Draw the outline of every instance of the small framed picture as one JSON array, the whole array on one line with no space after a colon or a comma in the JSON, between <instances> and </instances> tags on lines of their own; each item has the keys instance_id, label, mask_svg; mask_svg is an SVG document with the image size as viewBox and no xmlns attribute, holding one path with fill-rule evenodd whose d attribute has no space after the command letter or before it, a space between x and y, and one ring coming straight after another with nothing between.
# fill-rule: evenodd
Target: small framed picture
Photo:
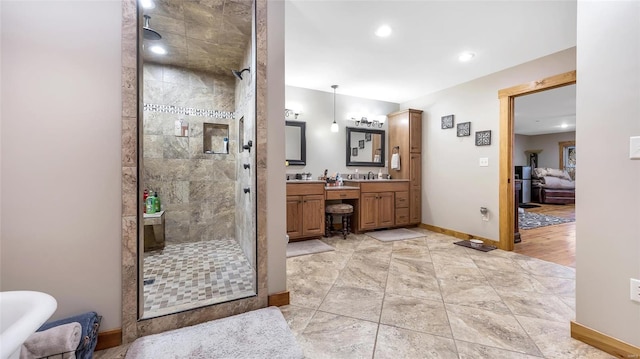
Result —
<instances>
[{"instance_id":1,"label":"small framed picture","mask_svg":"<svg viewBox=\"0 0 640 359\"><path fill-rule=\"evenodd\" d=\"M479 131L475 132L476 146L484 146L491 145L491 130L486 130L484 131Z\"/></svg>"},{"instance_id":2,"label":"small framed picture","mask_svg":"<svg viewBox=\"0 0 640 359\"><path fill-rule=\"evenodd\" d=\"M370 140L371 142L371 133L367 132L366 134L365 132L365 141L369 142Z\"/></svg>"},{"instance_id":3,"label":"small framed picture","mask_svg":"<svg viewBox=\"0 0 640 359\"><path fill-rule=\"evenodd\" d=\"M458 123L457 126L457 137L471 136L470 135L470 126L471 122L466 122L462 123Z\"/></svg>"},{"instance_id":4,"label":"small framed picture","mask_svg":"<svg viewBox=\"0 0 640 359\"><path fill-rule=\"evenodd\" d=\"M454 115L452 114L453 115L442 116L441 119L441 128L444 129L449 129L454 127Z\"/></svg>"},{"instance_id":5,"label":"small framed picture","mask_svg":"<svg viewBox=\"0 0 640 359\"><path fill-rule=\"evenodd\" d=\"M359 149L364 149L365 147L365 141L363 140L359 140L358 144L359 142Z\"/></svg>"},{"instance_id":6,"label":"small framed picture","mask_svg":"<svg viewBox=\"0 0 640 359\"><path fill-rule=\"evenodd\" d=\"M355 157L356 156L358 156L358 148L355 147L353 148L352 149L351 155Z\"/></svg>"}]
</instances>

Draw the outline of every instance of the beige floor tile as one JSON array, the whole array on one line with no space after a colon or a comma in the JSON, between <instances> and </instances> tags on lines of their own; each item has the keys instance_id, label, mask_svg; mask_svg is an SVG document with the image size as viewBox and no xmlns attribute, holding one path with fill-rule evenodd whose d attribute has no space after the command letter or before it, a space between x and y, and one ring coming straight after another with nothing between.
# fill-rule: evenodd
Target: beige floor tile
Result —
<instances>
[{"instance_id":1,"label":"beige floor tile","mask_svg":"<svg viewBox=\"0 0 640 359\"><path fill-rule=\"evenodd\" d=\"M608 354L570 337L570 322L557 322L536 318L517 316L516 318L535 343L546 358L579 359L603 359L616 358Z\"/></svg>"},{"instance_id":2,"label":"beige floor tile","mask_svg":"<svg viewBox=\"0 0 640 359\"><path fill-rule=\"evenodd\" d=\"M340 273L336 284L342 286L349 286L356 287L378 291L384 291L387 279L390 260L378 257L370 257L360 254L354 254L348 264Z\"/></svg>"},{"instance_id":3,"label":"beige floor tile","mask_svg":"<svg viewBox=\"0 0 640 359\"><path fill-rule=\"evenodd\" d=\"M504 272L523 272L522 268L519 264L512 260L508 258L493 256L483 252L475 251L482 254L473 254L469 256L481 270L490 270Z\"/></svg>"},{"instance_id":4,"label":"beige floor tile","mask_svg":"<svg viewBox=\"0 0 640 359\"><path fill-rule=\"evenodd\" d=\"M504 272L489 270L484 270L482 271L491 285L496 289L503 288L506 290L525 292L548 293L548 289L533 276L524 271L516 272Z\"/></svg>"},{"instance_id":5,"label":"beige floor tile","mask_svg":"<svg viewBox=\"0 0 640 359\"><path fill-rule=\"evenodd\" d=\"M403 259L410 259L431 262L431 258L429 249L425 246L403 246L393 247L392 258Z\"/></svg>"},{"instance_id":6,"label":"beige floor tile","mask_svg":"<svg viewBox=\"0 0 640 359\"><path fill-rule=\"evenodd\" d=\"M303 350L305 358L312 359L317 358L330 359L348 358L346 359L361 358L372 358L378 325L379 324L370 322L318 311L312 318L303 332L297 339Z\"/></svg>"},{"instance_id":7,"label":"beige floor tile","mask_svg":"<svg viewBox=\"0 0 640 359\"><path fill-rule=\"evenodd\" d=\"M540 356L541 353L520 325L513 315L497 313L479 309L456 305L446 304L446 308L453 334L454 339L485 345L536 356Z\"/></svg>"},{"instance_id":8,"label":"beige floor tile","mask_svg":"<svg viewBox=\"0 0 640 359\"><path fill-rule=\"evenodd\" d=\"M508 314L510 313L509 309L495 290L486 280L474 282L470 281L460 281L449 279L438 279L444 303L459 305Z\"/></svg>"},{"instance_id":9,"label":"beige floor tile","mask_svg":"<svg viewBox=\"0 0 640 359\"><path fill-rule=\"evenodd\" d=\"M442 299L434 270L431 263L427 262L404 259L392 259L387 282L386 292L398 295L423 298L432 300L441 301Z\"/></svg>"},{"instance_id":10,"label":"beige floor tile","mask_svg":"<svg viewBox=\"0 0 640 359\"><path fill-rule=\"evenodd\" d=\"M381 319L380 323L424 333L436 335L444 337L452 337L446 311L443 303L439 301L432 301L425 299L387 294L384 299Z\"/></svg>"},{"instance_id":11,"label":"beige floor tile","mask_svg":"<svg viewBox=\"0 0 640 359\"><path fill-rule=\"evenodd\" d=\"M363 238L357 235L349 234L346 240L339 236L335 236L327 238L322 238L322 241L336 248L336 251L349 252L353 253L360 244L362 242Z\"/></svg>"},{"instance_id":12,"label":"beige floor tile","mask_svg":"<svg viewBox=\"0 0 640 359\"><path fill-rule=\"evenodd\" d=\"M290 293L290 304L308 308L317 309L333 285L334 281L326 280L317 280L311 277L307 278L301 277L289 277L287 280L287 287Z\"/></svg>"},{"instance_id":13,"label":"beige floor tile","mask_svg":"<svg viewBox=\"0 0 640 359\"><path fill-rule=\"evenodd\" d=\"M530 293L507 290L498 290L498 293L504 302L509 308L514 315L531 317L563 322L568 322L574 319L575 315L574 311L560 299L554 295L550 294L544 294L529 292Z\"/></svg>"},{"instance_id":14,"label":"beige floor tile","mask_svg":"<svg viewBox=\"0 0 640 359\"><path fill-rule=\"evenodd\" d=\"M523 257L527 259L516 259L516 262L525 270L529 273L533 275L562 278L575 279L575 269L557 264L533 258Z\"/></svg>"},{"instance_id":15,"label":"beige floor tile","mask_svg":"<svg viewBox=\"0 0 640 359\"><path fill-rule=\"evenodd\" d=\"M125 358L126 352L132 343L127 344L116 347L94 352L93 359L121 359Z\"/></svg>"},{"instance_id":16,"label":"beige floor tile","mask_svg":"<svg viewBox=\"0 0 640 359\"><path fill-rule=\"evenodd\" d=\"M575 280L573 279L551 277L541 276L531 276L534 278L544 286L548 291L550 293L565 297L575 297Z\"/></svg>"},{"instance_id":17,"label":"beige floor tile","mask_svg":"<svg viewBox=\"0 0 640 359\"><path fill-rule=\"evenodd\" d=\"M379 322L384 292L361 288L346 286L342 286L334 285L328 293L319 308L319 310L331 313L374 322Z\"/></svg>"},{"instance_id":18,"label":"beige floor tile","mask_svg":"<svg viewBox=\"0 0 640 359\"><path fill-rule=\"evenodd\" d=\"M451 339L436 336L381 324L378 333L375 351L374 358L379 359L393 359L404 358L402 359L423 358L458 359L458 357L454 341Z\"/></svg>"},{"instance_id":19,"label":"beige floor tile","mask_svg":"<svg viewBox=\"0 0 640 359\"><path fill-rule=\"evenodd\" d=\"M542 357L529 355L512 351L501 349L479 344L471 343L463 341L455 341L460 359L534 359Z\"/></svg>"},{"instance_id":20,"label":"beige floor tile","mask_svg":"<svg viewBox=\"0 0 640 359\"><path fill-rule=\"evenodd\" d=\"M316 312L316 310L307 308L300 307L292 305L285 306L279 307L291 330L296 337L300 335L304 330L311 319Z\"/></svg>"}]
</instances>

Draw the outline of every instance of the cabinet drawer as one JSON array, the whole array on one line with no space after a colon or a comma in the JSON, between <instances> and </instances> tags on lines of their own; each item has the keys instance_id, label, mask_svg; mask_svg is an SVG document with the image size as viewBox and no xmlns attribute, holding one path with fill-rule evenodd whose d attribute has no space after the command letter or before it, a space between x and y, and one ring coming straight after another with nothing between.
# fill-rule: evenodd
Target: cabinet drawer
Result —
<instances>
[{"instance_id":1,"label":"cabinet drawer","mask_svg":"<svg viewBox=\"0 0 640 359\"><path fill-rule=\"evenodd\" d=\"M405 225L410 223L409 216L409 208L397 208L395 212L395 225Z\"/></svg>"},{"instance_id":2,"label":"cabinet drawer","mask_svg":"<svg viewBox=\"0 0 640 359\"><path fill-rule=\"evenodd\" d=\"M395 207L398 208L408 208L409 204L409 192L404 191L402 192L396 192L395 195Z\"/></svg>"},{"instance_id":3,"label":"cabinet drawer","mask_svg":"<svg viewBox=\"0 0 640 359\"><path fill-rule=\"evenodd\" d=\"M327 190L326 193L326 199L329 200L352 199L358 199L360 195L359 190L355 189L353 190Z\"/></svg>"}]
</instances>

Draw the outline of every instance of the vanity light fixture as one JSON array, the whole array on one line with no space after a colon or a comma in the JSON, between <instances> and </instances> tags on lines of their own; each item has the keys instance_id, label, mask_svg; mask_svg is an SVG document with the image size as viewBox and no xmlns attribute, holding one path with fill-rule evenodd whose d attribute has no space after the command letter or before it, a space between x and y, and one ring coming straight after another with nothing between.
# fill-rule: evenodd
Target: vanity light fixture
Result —
<instances>
[{"instance_id":1,"label":"vanity light fixture","mask_svg":"<svg viewBox=\"0 0 640 359\"><path fill-rule=\"evenodd\" d=\"M356 127L361 125L369 127L376 127L380 128L383 126L383 122L376 120L370 121L365 117L361 117L361 119L351 118L352 121L354 121Z\"/></svg>"},{"instance_id":2,"label":"vanity light fixture","mask_svg":"<svg viewBox=\"0 0 640 359\"><path fill-rule=\"evenodd\" d=\"M300 114L300 112L296 112L295 110L289 109L285 109L285 117L287 118L293 115L294 117L294 119L298 119L298 117Z\"/></svg>"},{"instance_id":3,"label":"vanity light fixture","mask_svg":"<svg viewBox=\"0 0 640 359\"><path fill-rule=\"evenodd\" d=\"M331 125L330 131L335 133L339 132L339 127L336 121L336 114L335 116L336 108L336 90L338 86L339 85L332 85L331 87L333 88L334 92L333 111L333 122Z\"/></svg>"}]
</instances>

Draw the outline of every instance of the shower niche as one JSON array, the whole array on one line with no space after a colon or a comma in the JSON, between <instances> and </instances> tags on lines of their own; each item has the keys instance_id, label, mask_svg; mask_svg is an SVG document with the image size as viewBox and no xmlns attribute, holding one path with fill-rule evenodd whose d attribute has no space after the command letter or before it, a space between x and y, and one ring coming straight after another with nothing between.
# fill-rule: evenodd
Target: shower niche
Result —
<instances>
[{"instance_id":1,"label":"shower niche","mask_svg":"<svg viewBox=\"0 0 640 359\"><path fill-rule=\"evenodd\" d=\"M229 154L229 125L216 123L205 123L203 125L203 152L207 154Z\"/></svg>"}]
</instances>

